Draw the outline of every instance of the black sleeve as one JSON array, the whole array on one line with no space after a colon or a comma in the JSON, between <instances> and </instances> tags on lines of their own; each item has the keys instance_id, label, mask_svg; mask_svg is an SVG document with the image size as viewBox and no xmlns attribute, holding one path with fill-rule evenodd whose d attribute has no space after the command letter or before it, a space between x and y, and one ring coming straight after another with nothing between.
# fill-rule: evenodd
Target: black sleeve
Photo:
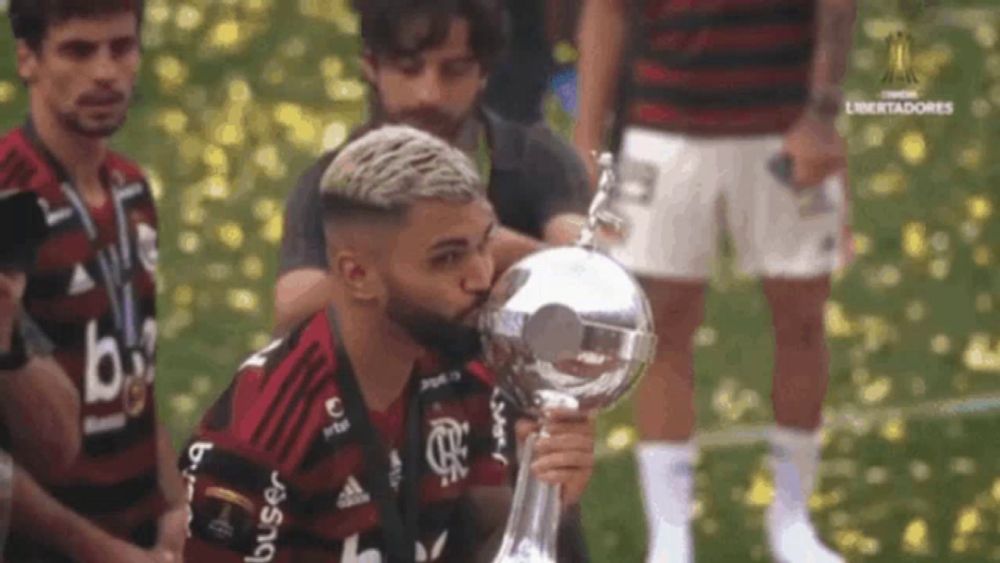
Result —
<instances>
[{"instance_id":1,"label":"black sleeve","mask_svg":"<svg viewBox=\"0 0 1000 563\"><path fill-rule=\"evenodd\" d=\"M296 269L327 269L327 263L321 201L319 189L320 181L325 170L335 155L331 153L324 156L301 176L287 200L284 217L284 225L279 258L279 277Z\"/></svg>"},{"instance_id":2,"label":"black sleeve","mask_svg":"<svg viewBox=\"0 0 1000 563\"><path fill-rule=\"evenodd\" d=\"M553 217L567 213L585 213L589 199L588 177L585 167L574 149L544 125L536 125L530 130L526 152L525 173L531 184L528 188L528 195L534 203L531 207L536 216L536 223L543 231L545 226Z\"/></svg>"}]
</instances>

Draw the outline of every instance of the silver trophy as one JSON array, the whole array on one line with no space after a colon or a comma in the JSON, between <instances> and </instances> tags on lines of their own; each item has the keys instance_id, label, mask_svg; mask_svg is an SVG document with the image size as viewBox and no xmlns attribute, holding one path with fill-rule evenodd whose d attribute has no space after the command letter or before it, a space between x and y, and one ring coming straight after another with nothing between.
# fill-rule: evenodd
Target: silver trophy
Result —
<instances>
[{"instance_id":1,"label":"silver trophy","mask_svg":"<svg viewBox=\"0 0 1000 563\"><path fill-rule=\"evenodd\" d=\"M557 407L590 411L608 408L634 385L653 359L656 340L649 303L639 284L622 266L596 249L600 228L620 228L620 222L608 209L615 182L611 154L600 156L601 174L598 191L591 205L587 222L576 245L545 250L524 258L504 273L495 285L480 318L486 362L496 374L499 387L518 407L537 418L545 409ZM536 435L529 438L522 452L512 506L501 546L493 563L554 563L556 559L556 538L560 514L560 488L538 481L530 471Z\"/></svg>"}]
</instances>

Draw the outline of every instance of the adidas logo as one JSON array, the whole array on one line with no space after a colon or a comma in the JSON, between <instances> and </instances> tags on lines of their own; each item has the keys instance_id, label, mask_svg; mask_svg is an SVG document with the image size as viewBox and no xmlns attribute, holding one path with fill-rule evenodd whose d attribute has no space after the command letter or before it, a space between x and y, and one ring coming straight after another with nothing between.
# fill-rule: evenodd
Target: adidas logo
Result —
<instances>
[{"instance_id":1,"label":"adidas logo","mask_svg":"<svg viewBox=\"0 0 1000 563\"><path fill-rule=\"evenodd\" d=\"M342 510L355 507L364 504L369 503L371 499L370 495L363 488L354 476L350 476L338 497L337 502L337 507Z\"/></svg>"},{"instance_id":2,"label":"adidas logo","mask_svg":"<svg viewBox=\"0 0 1000 563\"><path fill-rule=\"evenodd\" d=\"M93 279L86 271L81 264L77 264L74 271L69 287L68 292L69 296L76 296L87 292L94 288L96 285Z\"/></svg>"}]
</instances>

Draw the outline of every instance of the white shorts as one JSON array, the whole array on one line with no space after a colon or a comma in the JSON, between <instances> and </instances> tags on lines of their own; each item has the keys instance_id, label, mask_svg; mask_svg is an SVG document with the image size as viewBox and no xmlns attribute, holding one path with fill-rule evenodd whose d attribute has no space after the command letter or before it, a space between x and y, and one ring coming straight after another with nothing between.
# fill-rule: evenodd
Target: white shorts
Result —
<instances>
[{"instance_id":1,"label":"white shorts","mask_svg":"<svg viewBox=\"0 0 1000 563\"><path fill-rule=\"evenodd\" d=\"M780 182L768 168L768 161L782 151L783 137L775 135L748 137L699 138L634 128L625 131L620 160L620 185L614 199L614 209L625 221L625 236L609 248L611 255L638 275L656 278L707 279L716 259L719 233L725 225L729 233L739 269L750 276L785 278L809 278L831 273L843 264L847 200L842 180L833 176L816 189L797 192Z\"/></svg>"}]
</instances>

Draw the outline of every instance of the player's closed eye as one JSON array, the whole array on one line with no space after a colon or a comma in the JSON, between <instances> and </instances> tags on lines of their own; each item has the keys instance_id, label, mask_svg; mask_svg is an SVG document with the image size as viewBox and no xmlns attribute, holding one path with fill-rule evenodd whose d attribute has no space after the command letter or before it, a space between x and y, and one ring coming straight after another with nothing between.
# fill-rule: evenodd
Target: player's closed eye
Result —
<instances>
[{"instance_id":1,"label":"player's closed eye","mask_svg":"<svg viewBox=\"0 0 1000 563\"><path fill-rule=\"evenodd\" d=\"M436 255L431 258L431 266L438 269L444 269L456 266L463 260L467 253L465 250L453 250Z\"/></svg>"}]
</instances>

